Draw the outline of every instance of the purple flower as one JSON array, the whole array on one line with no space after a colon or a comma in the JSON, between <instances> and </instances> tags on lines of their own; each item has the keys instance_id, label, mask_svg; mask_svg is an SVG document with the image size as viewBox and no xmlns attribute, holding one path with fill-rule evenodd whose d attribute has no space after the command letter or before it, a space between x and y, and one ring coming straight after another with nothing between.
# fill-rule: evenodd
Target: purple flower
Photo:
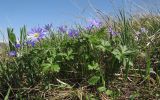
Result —
<instances>
[{"instance_id":1,"label":"purple flower","mask_svg":"<svg viewBox=\"0 0 160 100\"><path fill-rule=\"evenodd\" d=\"M16 51L11 51L7 54L12 57L16 56Z\"/></svg>"},{"instance_id":2,"label":"purple flower","mask_svg":"<svg viewBox=\"0 0 160 100\"><path fill-rule=\"evenodd\" d=\"M148 29L147 31L146 28L143 27L140 29L142 33L148 33Z\"/></svg>"},{"instance_id":3,"label":"purple flower","mask_svg":"<svg viewBox=\"0 0 160 100\"><path fill-rule=\"evenodd\" d=\"M62 26L58 27L59 30L57 31L64 33L68 32L67 31L67 26L65 25L66 26Z\"/></svg>"},{"instance_id":4,"label":"purple flower","mask_svg":"<svg viewBox=\"0 0 160 100\"><path fill-rule=\"evenodd\" d=\"M79 31L74 29L70 29L68 33L69 36L71 37L75 37L79 35Z\"/></svg>"},{"instance_id":5,"label":"purple flower","mask_svg":"<svg viewBox=\"0 0 160 100\"><path fill-rule=\"evenodd\" d=\"M15 46L17 49L21 47L20 43L16 43Z\"/></svg>"},{"instance_id":6,"label":"purple flower","mask_svg":"<svg viewBox=\"0 0 160 100\"><path fill-rule=\"evenodd\" d=\"M89 19L88 22L89 20L90 25L88 26L93 27L94 26L98 28L102 25L102 22L98 20Z\"/></svg>"},{"instance_id":7,"label":"purple flower","mask_svg":"<svg viewBox=\"0 0 160 100\"><path fill-rule=\"evenodd\" d=\"M44 28L46 31L50 31L53 26L51 25L53 24L46 24L44 27Z\"/></svg>"},{"instance_id":8,"label":"purple flower","mask_svg":"<svg viewBox=\"0 0 160 100\"><path fill-rule=\"evenodd\" d=\"M33 41L27 41L26 43L27 45L31 45L33 48L35 46L35 42Z\"/></svg>"},{"instance_id":9,"label":"purple flower","mask_svg":"<svg viewBox=\"0 0 160 100\"><path fill-rule=\"evenodd\" d=\"M113 36L117 35L118 33L113 31L112 27L109 27L108 32Z\"/></svg>"},{"instance_id":10,"label":"purple flower","mask_svg":"<svg viewBox=\"0 0 160 100\"><path fill-rule=\"evenodd\" d=\"M28 33L28 37L27 38L31 41L36 42L44 38L45 38L46 34L46 31L43 29L39 27L38 28L34 28L30 30L32 31Z\"/></svg>"},{"instance_id":11,"label":"purple flower","mask_svg":"<svg viewBox=\"0 0 160 100\"><path fill-rule=\"evenodd\" d=\"M88 30L91 30L93 27L93 25L89 25L85 28Z\"/></svg>"}]
</instances>

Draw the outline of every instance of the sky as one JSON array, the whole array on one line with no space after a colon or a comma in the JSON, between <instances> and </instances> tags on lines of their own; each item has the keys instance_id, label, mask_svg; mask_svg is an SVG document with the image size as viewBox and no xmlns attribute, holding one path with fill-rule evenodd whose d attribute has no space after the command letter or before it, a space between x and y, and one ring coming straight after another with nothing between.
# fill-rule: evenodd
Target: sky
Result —
<instances>
[{"instance_id":1,"label":"sky","mask_svg":"<svg viewBox=\"0 0 160 100\"><path fill-rule=\"evenodd\" d=\"M86 19L93 18L95 18L97 14L95 10L99 10L101 11L107 15L113 15L119 12L118 11L118 10L123 8L130 11L134 13L141 12L148 10L151 10L160 9L159 4L160 6L160 0L0 0L0 40L1 42L4 35L5 39L7 37L6 28L10 27L14 28L14 30L17 36L19 35L19 28L23 26L24 25L26 25L28 30L33 27L38 26L42 26L49 23L52 23L55 28L61 25L69 25L71 26L75 24L84 24ZM3 37L2 35L3 32Z\"/></svg>"}]
</instances>

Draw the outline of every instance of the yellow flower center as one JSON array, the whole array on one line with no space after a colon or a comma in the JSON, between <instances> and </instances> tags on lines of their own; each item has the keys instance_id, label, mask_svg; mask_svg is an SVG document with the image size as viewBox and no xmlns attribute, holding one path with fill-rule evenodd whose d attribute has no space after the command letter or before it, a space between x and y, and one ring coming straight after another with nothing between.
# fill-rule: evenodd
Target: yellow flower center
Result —
<instances>
[{"instance_id":1,"label":"yellow flower center","mask_svg":"<svg viewBox=\"0 0 160 100\"><path fill-rule=\"evenodd\" d=\"M38 38L39 37L39 33L34 33L34 37Z\"/></svg>"}]
</instances>

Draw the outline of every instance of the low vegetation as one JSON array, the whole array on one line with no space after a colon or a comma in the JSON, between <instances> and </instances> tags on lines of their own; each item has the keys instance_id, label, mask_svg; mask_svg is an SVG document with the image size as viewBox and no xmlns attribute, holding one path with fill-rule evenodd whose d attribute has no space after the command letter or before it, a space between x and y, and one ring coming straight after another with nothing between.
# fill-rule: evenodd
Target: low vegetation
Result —
<instances>
[{"instance_id":1,"label":"low vegetation","mask_svg":"<svg viewBox=\"0 0 160 100\"><path fill-rule=\"evenodd\" d=\"M144 16L139 18L133 17L126 17L125 13L120 13L119 17L112 19L111 18L100 20L88 20L88 25L84 27L79 25L74 28L69 28L66 26L61 26L57 29L54 29L51 23L42 27L36 27L28 31L25 26L20 29L20 38L18 42L12 28L7 28L9 44L5 47L1 48L0 56L0 98L7 100L10 99L54 99L58 100L65 99L81 100L118 99L124 100L125 99L159 99L160 97L160 47L159 48L160 40L160 20L159 16Z\"/></svg>"}]
</instances>

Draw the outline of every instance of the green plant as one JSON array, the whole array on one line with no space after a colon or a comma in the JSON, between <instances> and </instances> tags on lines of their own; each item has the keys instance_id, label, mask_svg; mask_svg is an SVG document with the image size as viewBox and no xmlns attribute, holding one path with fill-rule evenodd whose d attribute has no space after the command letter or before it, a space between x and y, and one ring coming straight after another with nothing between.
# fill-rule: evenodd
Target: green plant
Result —
<instances>
[{"instance_id":1,"label":"green plant","mask_svg":"<svg viewBox=\"0 0 160 100\"><path fill-rule=\"evenodd\" d=\"M7 28L8 37L9 43L10 52L11 51L15 51L16 50L15 45L16 41L16 37L13 31L13 28Z\"/></svg>"}]
</instances>

